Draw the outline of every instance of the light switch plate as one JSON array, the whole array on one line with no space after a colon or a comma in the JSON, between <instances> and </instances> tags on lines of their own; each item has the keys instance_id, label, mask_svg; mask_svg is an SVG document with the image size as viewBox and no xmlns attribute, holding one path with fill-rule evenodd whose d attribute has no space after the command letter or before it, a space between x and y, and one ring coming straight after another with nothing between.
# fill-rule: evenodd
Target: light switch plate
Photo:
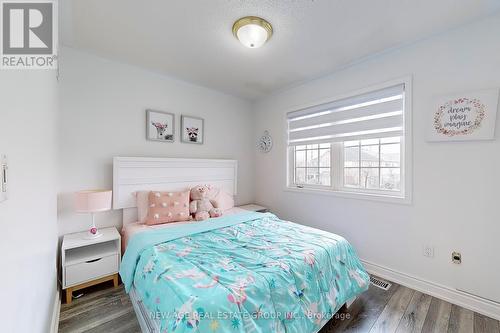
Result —
<instances>
[{"instance_id":1,"label":"light switch plate","mask_svg":"<svg viewBox=\"0 0 500 333\"><path fill-rule=\"evenodd\" d=\"M8 191L7 184L7 180L8 175L7 173L8 169L7 158L4 154L0 154L0 202L7 200L7 189Z\"/></svg>"},{"instance_id":2,"label":"light switch plate","mask_svg":"<svg viewBox=\"0 0 500 333\"><path fill-rule=\"evenodd\" d=\"M423 247L423 256L430 258L433 258L434 256L434 247L429 245Z\"/></svg>"}]
</instances>

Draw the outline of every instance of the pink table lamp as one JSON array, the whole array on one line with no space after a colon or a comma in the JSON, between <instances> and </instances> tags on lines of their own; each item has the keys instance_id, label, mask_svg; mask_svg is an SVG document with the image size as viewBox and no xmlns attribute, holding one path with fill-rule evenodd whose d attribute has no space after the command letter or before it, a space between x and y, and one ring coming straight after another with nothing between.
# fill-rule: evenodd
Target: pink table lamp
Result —
<instances>
[{"instance_id":1,"label":"pink table lamp","mask_svg":"<svg viewBox=\"0 0 500 333\"><path fill-rule=\"evenodd\" d=\"M95 224L95 213L98 212L109 211L112 207L112 190L86 190L84 191L80 191L75 193L75 208L76 212L81 213L92 213L92 224L86 237L86 239L94 239L103 235L99 232Z\"/></svg>"}]
</instances>

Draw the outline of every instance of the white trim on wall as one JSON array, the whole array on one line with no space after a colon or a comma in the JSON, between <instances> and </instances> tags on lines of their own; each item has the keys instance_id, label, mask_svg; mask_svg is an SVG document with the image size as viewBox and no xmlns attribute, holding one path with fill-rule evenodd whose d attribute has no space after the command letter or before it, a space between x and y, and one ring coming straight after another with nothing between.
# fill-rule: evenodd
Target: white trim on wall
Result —
<instances>
[{"instance_id":1,"label":"white trim on wall","mask_svg":"<svg viewBox=\"0 0 500 333\"><path fill-rule=\"evenodd\" d=\"M334 191L327 189L312 188L308 187L300 188L296 188L285 186L283 190L286 192L307 194L312 195L330 196L351 199L356 199L365 200L388 203L407 205L412 205L411 201L403 198L389 195L379 194L364 193L351 191L346 191L340 190Z\"/></svg>"},{"instance_id":2,"label":"white trim on wall","mask_svg":"<svg viewBox=\"0 0 500 333\"><path fill-rule=\"evenodd\" d=\"M60 292L56 282L56 292L54 296L53 310L52 313L50 328L50 333L57 333L58 331L59 325L60 311L61 305Z\"/></svg>"},{"instance_id":3,"label":"white trim on wall","mask_svg":"<svg viewBox=\"0 0 500 333\"><path fill-rule=\"evenodd\" d=\"M442 285L401 272L364 260L361 260L368 272L369 273L391 281L432 296L473 311L495 319L500 320L500 304L468 293L464 292Z\"/></svg>"}]
</instances>

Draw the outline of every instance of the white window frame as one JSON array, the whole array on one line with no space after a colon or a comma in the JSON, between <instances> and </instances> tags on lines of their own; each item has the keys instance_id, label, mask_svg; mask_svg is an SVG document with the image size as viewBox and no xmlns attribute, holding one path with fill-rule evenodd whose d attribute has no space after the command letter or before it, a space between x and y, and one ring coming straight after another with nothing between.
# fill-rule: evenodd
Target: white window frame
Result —
<instances>
[{"instance_id":1,"label":"white window frame","mask_svg":"<svg viewBox=\"0 0 500 333\"><path fill-rule=\"evenodd\" d=\"M404 134L401 138L400 145L401 149L400 160L400 172L401 182L400 191L393 191L370 189L344 187L344 151L342 142L333 142L331 145L331 161L330 165L331 173L331 186L306 184L298 186L294 184L295 166L295 159L294 146L287 147L286 152L287 173L286 174L286 191L298 192L337 196L358 199L364 199L395 203L411 204L412 200L412 107L412 76L405 77L393 80L369 87L334 98L319 101L315 103L294 108L296 110L310 107L363 94L401 84L405 84L404 112L403 116L404 124ZM288 128L286 124L285 134L288 138Z\"/></svg>"},{"instance_id":2,"label":"white window frame","mask_svg":"<svg viewBox=\"0 0 500 333\"><path fill-rule=\"evenodd\" d=\"M295 164L295 151L294 147L290 147L291 152L290 155L290 171L291 176L290 183L292 187L299 188L310 188L326 190L331 189L335 183L333 177L329 177L331 178L330 182L330 186L326 185L302 184L298 184L294 183L296 165ZM334 154L333 149L333 145L330 145L330 176L332 176L334 158L333 157ZM307 155L307 148L306 150L306 157ZM306 163L306 169L308 168ZM306 177L307 175L307 169L306 171ZM306 161L307 164L307 158Z\"/></svg>"}]
</instances>

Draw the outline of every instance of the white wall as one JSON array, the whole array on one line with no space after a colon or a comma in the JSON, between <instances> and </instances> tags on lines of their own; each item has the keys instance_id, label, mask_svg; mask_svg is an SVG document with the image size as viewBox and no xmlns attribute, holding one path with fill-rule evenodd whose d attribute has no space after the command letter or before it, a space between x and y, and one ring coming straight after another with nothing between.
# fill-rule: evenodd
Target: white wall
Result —
<instances>
[{"instance_id":1,"label":"white wall","mask_svg":"<svg viewBox=\"0 0 500 333\"><path fill-rule=\"evenodd\" d=\"M500 31L500 15L372 58L332 74L276 94L256 104L256 136L268 129L276 142L274 148L269 154L256 154L256 201L270 207L281 216L343 235L352 242L362 258L373 263L445 286L463 288L490 298L500 298L500 266L496 257L500 250L500 226L498 213L500 180L500 129L497 122L496 140L484 142L446 143L426 143L426 126L430 124L429 111L432 106L432 96L449 93L500 87L500 45L498 38ZM413 136L414 180L413 202L411 206L284 191L286 163L285 113L303 106L403 76L413 74ZM459 266L451 264L450 259L452 250L462 251L463 264ZM423 245L435 245L435 258L430 259L422 256Z\"/></svg>"},{"instance_id":2,"label":"white wall","mask_svg":"<svg viewBox=\"0 0 500 333\"><path fill-rule=\"evenodd\" d=\"M131 66L103 59L69 48L63 48L61 54L61 86L59 94L61 114L59 125L60 142L59 151L61 185L58 210L60 235L70 232L87 230L90 217L73 213L72 193L80 189L97 188L112 188L112 156L139 156L237 159L239 163L237 203L250 203L254 197L254 170L253 155L255 144L251 104L247 101ZM176 113L176 143L153 142L145 140L145 111L148 108ZM199 116L205 118L205 143L201 145L179 143L180 114ZM121 212L111 212L96 215L98 226L121 226Z\"/></svg>"},{"instance_id":3,"label":"white wall","mask_svg":"<svg viewBox=\"0 0 500 333\"><path fill-rule=\"evenodd\" d=\"M57 107L55 71L37 70L1 70L0 75L0 153L7 154L9 163L9 200L0 203L0 223L2 234L0 242L0 253L2 253L2 267L0 277L0 332L48 332L50 324L56 290L57 221L56 212L56 131L55 127Z\"/></svg>"}]
</instances>

